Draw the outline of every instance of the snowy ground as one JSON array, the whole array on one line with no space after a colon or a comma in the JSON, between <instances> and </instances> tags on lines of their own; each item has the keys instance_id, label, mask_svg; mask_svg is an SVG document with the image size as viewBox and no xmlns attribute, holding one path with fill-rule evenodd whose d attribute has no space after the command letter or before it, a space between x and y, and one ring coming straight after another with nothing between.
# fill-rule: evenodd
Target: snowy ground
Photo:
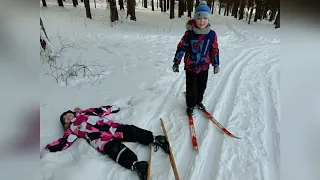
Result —
<instances>
[{"instance_id":1,"label":"snowy ground","mask_svg":"<svg viewBox=\"0 0 320 180\"><path fill-rule=\"evenodd\" d=\"M105 4L98 4L97 9L91 6L93 20L86 19L83 7L73 8L71 4L62 8L57 6L56 2L51 2L47 8L41 7L40 12L49 37L54 45L58 44L58 34L72 43L80 45L84 49L72 50L65 53L65 57L76 58L81 54L81 59L88 61L95 61L107 66L107 71L100 83L92 83L80 79L69 82L69 86L58 84L49 76L41 76L41 86L45 89L41 95L41 148L61 137L63 133L59 118L62 112L75 107L88 108L102 105L115 104L122 108L115 119L124 123L133 124L152 131L156 134L162 134L159 118L163 119L168 133L181 180L279 180L280 151L279 149L280 135L279 129L280 121L279 81L280 45L279 31L271 24L262 22L250 26L233 18L214 15L211 20L212 27L217 32L220 48L221 72L216 75L210 70L204 103L217 120L237 136L242 137L241 141L222 134L216 126L196 110L194 115L199 151L195 152L191 144L188 122L185 112L185 101L182 93L185 89L185 76L182 65L179 74L172 73L171 67L177 44L185 31L186 18L170 20L167 13L155 12L138 7L136 13L138 21L134 22L123 19L123 23L110 28L108 12L105 8ZM136 173L125 169L94 150L82 139L78 139L67 151L47 154L41 161L44 180L138 180ZM151 178L155 180L172 180L174 177L168 156L160 151L154 154L151 166ZM148 160L149 148L135 143L124 143L138 155L139 160Z\"/></svg>"}]
</instances>

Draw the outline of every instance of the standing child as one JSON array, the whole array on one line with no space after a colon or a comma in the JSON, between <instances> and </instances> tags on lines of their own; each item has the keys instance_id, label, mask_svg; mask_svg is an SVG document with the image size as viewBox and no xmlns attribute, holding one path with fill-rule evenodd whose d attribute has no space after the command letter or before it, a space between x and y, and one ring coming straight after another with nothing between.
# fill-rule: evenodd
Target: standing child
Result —
<instances>
[{"instance_id":1,"label":"standing child","mask_svg":"<svg viewBox=\"0 0 320 180\"><path fill-rule=\"evenodd\" d=\"M187 30L178 45L174 60L173 71L175 72L179 72L179 65L181 61L184 54L185 71L186 75L186 97L187 109L186 111L188 115L193 115L193 110L196 105L201 109L205 109L205 107L202 103L203 97L207 84L208 75L208 71L210 63L214 66L214 74L217 74L219 71L219 52L217 38L215 31L211 30L211 26L208 22L210 14L210 9L207 5L206 1L202 1L199 6L195 10L194 19L188 21L186 26Z\"/></svg>"},{"instance_id":2,"label":"standing child","mask_svg":"<svg viewBox=\"0 0 320 180\"><path fill-rule=\"evenodd\" d=\"M77 138L84 138L95 149L103 154L107 154L112 159L119 164L126 168L137 172L141 180L147 180L147 174L148 162L144 161L138 161L137 155L120 141L133 142L137 142L144 145L154 145L156 148L161 147L165 153L169 154L169 143L163 135L154 136L152 132L132 125L128 125L110 120L111 114L117 113L120 109L115 106L107 106L103 106L96 108L91 108L84 110L77 108L73 111L69 110L61 114L60 121L65 130L63 137L47 145L41 154L41 158L45 153L52 152L62 151L70 147Z\"/></svg>"}]
</instances>

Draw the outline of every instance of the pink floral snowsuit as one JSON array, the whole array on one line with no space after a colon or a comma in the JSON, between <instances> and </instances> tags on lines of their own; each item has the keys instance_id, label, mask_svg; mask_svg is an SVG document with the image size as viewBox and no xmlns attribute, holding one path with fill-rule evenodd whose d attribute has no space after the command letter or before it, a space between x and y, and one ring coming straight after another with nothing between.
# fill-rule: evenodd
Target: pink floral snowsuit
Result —
<instances>
[{"instance_id":1,"label":"pink floral snowsuit","mask_svg":"<svg viewBox=\"0 0 320 180\"><path fill-rule=\"evenodd\" d=\"M104 152L104 147L107 142L111 141L115 138L123 139L123 132L116 132L118 126L123 125L108 119L106 116L112 113L118 112L121 109L117 108L117 109L111 106L102 106L98 108L90 108L86 110L80 110L76 112L76 116L71 120L71 124L64 134L63 137L47 145L46 148L51 152L61 151L66 149L73 144L74 141L78 138L82 138L86 139L89 144L99 152ZM87 115L91 113L93 115Z\"/></svg>"}]
</instances>

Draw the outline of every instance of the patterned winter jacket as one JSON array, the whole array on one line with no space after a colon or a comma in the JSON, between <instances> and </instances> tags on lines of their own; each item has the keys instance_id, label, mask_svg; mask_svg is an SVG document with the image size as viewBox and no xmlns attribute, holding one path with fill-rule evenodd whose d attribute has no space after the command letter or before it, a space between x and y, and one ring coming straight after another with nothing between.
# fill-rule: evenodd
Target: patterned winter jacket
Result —
<instances>
[{"instance_id":1,"label":"patterned winter jacket","mask_svg":"<svg viewBox=\"0 0 320 180\"><path fill-rule=\"evenodd\" d=\"M123 138L123 134L120 132L116 132L117 127L122 124L109 120L107 116L113 113L117 113L120 109L114 106L102 106L98 108L90 108L86 110L78 110L75 117L71 120L71 124L69 128L65 132L62 138L58 138L60 139L49 144L44 148L52 152L61 151L66 149L73 144L74 141L78 138L82 138L86 139L89 144L98 151L103 153L104 149L104 145L115 138Z\"/></svg>"},{"instance_id":2,"label":"patterned winter jacket","mask_svg":"<svg viewBox=\"0 0 320 180\"><path fill-rule=\"evenodd\" d=\"M185 71L186 70L192 71L198 73L205 70L208 70L210 63L214 66L219 66L219 52L217 38L215 31L211 30L211 25L209 24L207 28L201 29L197 28L196 22L193 20L189 20L186 25L187 30L178 45L177 48L174 60L174 63L180 65L181 61L184 54Z\"/></svg>"}]
</instances>

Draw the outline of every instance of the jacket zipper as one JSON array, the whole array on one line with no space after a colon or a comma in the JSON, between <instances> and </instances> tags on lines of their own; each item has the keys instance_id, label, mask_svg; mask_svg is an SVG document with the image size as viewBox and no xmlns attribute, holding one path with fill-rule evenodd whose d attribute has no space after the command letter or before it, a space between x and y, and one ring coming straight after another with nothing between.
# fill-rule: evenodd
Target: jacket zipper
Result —
<instances>
[{"instance_id":1,"label":"jacket zipper","mask_svg":"<svg viewBox=\"0 0 320 180\"><path fill-rule=\"evenodd\" d=\"M207 42L204 54L205 56L209 43L210 40L208 38Z\"/></svg>"}]
</instances>

